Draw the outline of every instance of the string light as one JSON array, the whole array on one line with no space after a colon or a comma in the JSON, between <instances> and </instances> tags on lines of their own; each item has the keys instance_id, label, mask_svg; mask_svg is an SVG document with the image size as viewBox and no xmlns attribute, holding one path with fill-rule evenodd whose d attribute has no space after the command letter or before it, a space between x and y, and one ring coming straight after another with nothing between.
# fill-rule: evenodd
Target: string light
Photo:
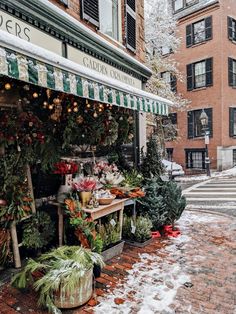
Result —
<instances>
[{"instance_id":1,"label":"string light","mask_svg":"<svg viewBox=\"0 0 236 314\"><path fill-rule=\"evenodd\" d=\"M54 106L51 104L47 107L51 110L52 110Z\"/></svg>"},{"instance_id":2,"label":"string light","mask_svg":"<svg viewBox=\"0 0 236 314\"><path fill-rule=\"evenodd\" d=\"M39 96L37 92L34 92L32 96L34 97L32 98L38 98L38 96Z\"/></svg>"},{"instance_id":3,"label":"string light","mask_svg":"<svg viewBox=\"0 0 236 314\"><path fill-rule=\"evenodd\" d=\"M54 98L53 101L54 104L58 105L60 103L60 99L58 98Z\"/></svg>"},{"instance_id":4,"label":"string light","mask_svg":"<svg viewBox=\"0 0 236 314\"><path fill-rule=\"evenodd\" d=\"M8 90L12 89L11 88L11 84L10 83L6 83L5 85L5 89Z\"/></svg>"},{"instance_id":5,"label":"string light","mask_svg":"<svg viewBox=\"0 0 236 314\"><path fill-rule=\"evenodd\" d=\"M74 112L78 112L78 107L74 107L73 110Z\"/></svg>"},{"instance_id":6,"label":"string light","mask_svg":"<svg viewBox=\"0 0 236 314\"><path fill-rule=\"evenodd\" d=\"M70 108L68 108L67 111L69 113L71 113L72 109Z\"/></svg>"},{"instance_id":7,"label":"string light","mask_svg":"<svg viewBox=\"0 0 236 314\"><path fill-rule=\"evenodd\" d=\"M93 115L94 118L97 118L98 116L97 112L95 111Z\"/></svg>"},{"instance_id":8,"label":"string light","mask_svg":"<svg viewBox=\"0 0 236 314\"><path fill-rule=\"evenodd\" d=\"M98 111L101 112L104 110L101 108L99 108Z\"/></svg>"},{"instance_id":9,"label":"string light","mask_svg":"<svg viewBox=\"0 0 236 314\"><path fill-rule=\"evenodd\" d=\"M73 104L74 107L75 105L75 107L79 104L75 101Z\"/></svg>"}]
</instances>

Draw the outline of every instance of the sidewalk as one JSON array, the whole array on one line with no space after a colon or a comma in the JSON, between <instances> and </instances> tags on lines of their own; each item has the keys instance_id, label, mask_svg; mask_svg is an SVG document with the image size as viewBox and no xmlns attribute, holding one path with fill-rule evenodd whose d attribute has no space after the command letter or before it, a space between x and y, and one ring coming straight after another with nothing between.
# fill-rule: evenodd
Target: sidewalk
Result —
<instances>
[{"instance_id":1,"label":"sidewalk","mask_svg":"<svg viewBox=\"0 0 236 314\"><path fill-rule=\"evenodd\" d=\"M99 304L95 307L88 305L82 309L63 311L63 314L95 313L102 314L133 314L137 313L144 314L159 313L163 314L172 313L190 313L195 314L204 313L211 314L215 313L236 314L236 291L235 287L236 279L236 219L228 216L207 212L186 211L183 215L178 224L182 234L177 238L172 238L156 240L145 248L141 249L126 246L123 254L108 262L101 277L97 279L97 292ZM40 314L45 312L37 310L36 303L36 296L31 293L22 293L6 285L0 293L0 313Z\"/></svg>"}]
</instances>

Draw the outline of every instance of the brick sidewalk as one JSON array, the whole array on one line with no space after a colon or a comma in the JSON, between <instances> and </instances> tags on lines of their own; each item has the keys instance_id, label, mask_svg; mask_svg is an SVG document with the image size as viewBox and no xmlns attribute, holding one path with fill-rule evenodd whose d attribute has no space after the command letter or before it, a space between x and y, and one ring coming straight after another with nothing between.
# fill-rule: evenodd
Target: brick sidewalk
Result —
<instances>
[{"instance_id":1,"label":"brick sidewalk","mask_svg":"<svg viewBox=\"0 0 236 314\"><path fill-rule=\"evenodd\" d=\"M183 314L188 313L196 314L203 313L211 314L215 313L228 314L236 314L236 308L236 218L200 212L185 212L179 223L182 235L176 239L172 238L157 240L143 249L126 246L122 255L109 261L103 271L101 277L97 279L96 288L99 304L95 308L88 305L80 309L63 311L63 314L96 313L116 314L137 313L143 314L158 313L179 313ZM37 297L31 292L20 292L5 284L0 294L0 314L14 314L18 313L25 314L43 314L47 312L36 309Z\"/></svg>"}]
</instances>

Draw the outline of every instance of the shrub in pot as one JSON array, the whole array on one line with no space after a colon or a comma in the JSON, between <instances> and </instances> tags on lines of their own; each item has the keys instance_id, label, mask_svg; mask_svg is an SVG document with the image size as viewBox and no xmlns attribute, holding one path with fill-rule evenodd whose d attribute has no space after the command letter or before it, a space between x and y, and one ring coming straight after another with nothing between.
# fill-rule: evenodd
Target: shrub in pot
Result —
<instances>
[{"instance_id":1,"label":"shrub in pot","mask_svg":"<svg viewBox=\"0 0 236 314\"><path fill-rule=\"evenodd\" d=\"M133 217L124 216L124 219L122 233L124 239L131 240L136 242L143 243L151 238L151 232L152 224L151 220L147 217L142 216L138 216L135 220Z\"/></svg>"},{"instance_id":2,"label":"shrub in pot","mask_svg":"<svg viewBox=\"0 0 236 314\"><path fill-rule=\"evenodd\" d=\"M164 225L172 224L179 219L182 213L186 206L186 200L184 196L182 196L181 188L177 186L176 182L170 181L166 182L162 181L159 177L154 177L147 179L144 188L146 195L142 198L138 200L139 207L139 211L146 213L151 220L153 224L153 229L156 230L160 229Z\"/></svg>"},{"instance_id":3,"label":"shrub in pot","mask_svg":"<svg viewBox=\"0 0 236 314\"><path fill-rule=\"evenodd\" d=\"M87 302L92 295L93 287L93 265L96 264L103 266L103 260L100 254L95 253L88 249L76 246L63 246L46 253L42 254L37 260L29 259L24 269L13 277L12 282L13 285L18 288L24 288L29 285L32 285L33 287L39 294L38 304L41 306L46 307L51 313L58 314L62 312L58 308L68 308L77 307Z\"/></svg>"}]
</instances>

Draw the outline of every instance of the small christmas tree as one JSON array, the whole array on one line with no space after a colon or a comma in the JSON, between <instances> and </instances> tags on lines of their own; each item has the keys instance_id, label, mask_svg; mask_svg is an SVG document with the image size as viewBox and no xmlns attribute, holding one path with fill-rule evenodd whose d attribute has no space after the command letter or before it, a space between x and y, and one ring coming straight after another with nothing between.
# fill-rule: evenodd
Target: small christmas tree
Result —
<instances>
[{"instance_id":1,"label":"small christmas tree","mask_svg":"<svg viewBox=\"0 0 236 314\"><path fill-rule=\"evenodd\" d=\"M160 150L159 150L157 142L157 138L154 134L154 136L152 136L147 144L147 151L145 155L142 150L142 158L141 171L144 177L144 178L159 177L164 172L164 168L162 163Z\"/></svg>"}]
</instances>

